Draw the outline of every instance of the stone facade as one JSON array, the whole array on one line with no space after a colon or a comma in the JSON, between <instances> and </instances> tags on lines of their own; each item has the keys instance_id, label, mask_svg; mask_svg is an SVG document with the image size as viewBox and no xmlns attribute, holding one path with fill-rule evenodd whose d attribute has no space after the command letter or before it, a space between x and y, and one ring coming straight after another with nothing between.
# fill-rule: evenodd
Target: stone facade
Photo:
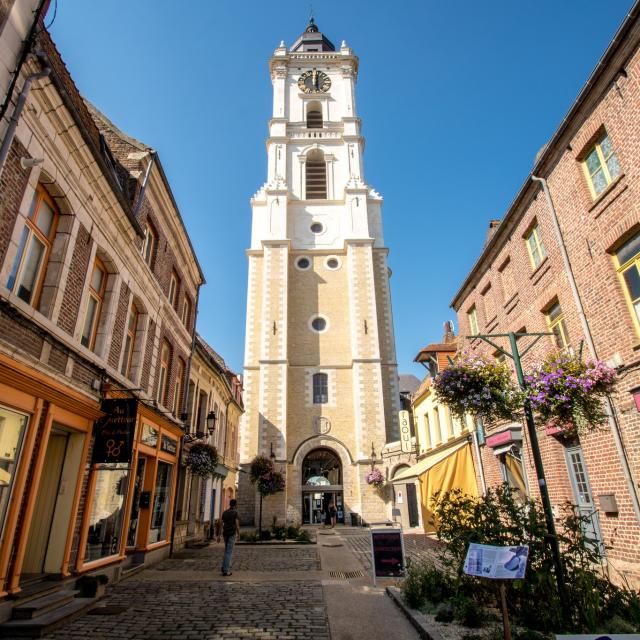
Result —
<instances>
[{"instance_id":1,"label":"stone facade","mask_svg":"<svg viewBox=\"0 0 640 640\"><path fill-rule=\"evenodd\" d=\"M474 308L482 334L513 331L544 332L551 328L550 308L559 303L568 348L608 362L618 370L618 381L612 399L613 416L599 431L573 439L549 436L542 430L539 436L551 499L558 509L566 500L590 507L596 532L608 547L608 559L617 570L639 573L637 548L640 544L640 511L637 504L640 485L640 416L635 399L640 386L639 325L630 297L634 295L622 274L616 252L640 231L640 194L638 183L640 160L638 125L640 114L640 19L636 4L562 124L536 160L535 166L499 226L492 225L492 233L473 269L451 303L457 312L461 335L471 335L470 316ZM610 180L597 193L587 171L586 159L607 135L620 169L611 162ZM524 372L558 345L551 336L540 341L524 358ZM485 446L482 455L487 484L503 481L492 447ZM535 496L537 483L525 432L523 458L529 488ZM545 250L534 258L526 245L535 226ZM533 176L546 179L559 225L554 225L553 212L538 181ZM496 350L478 340L466 341L469 348L492 356Z\"/></svg>"},{"instance_id":2,"label":"stone facade","mask_svg":"<svg viewBox=\"0 0 640 640\"><path fill-rule=\"evenodd\" d=\"M291 50L281 43L269 61L275 96L267 146L268 179L252 199L253 219L249 264L244 380L246 412L241 425L241 464L246 465L258 454L271 455L286 477L286 490L264 500L263 522L270 523L273 517L290 522L310 521L302 502L306 479L302 475L305 456L318 449L327 449L340 460L342 476L339 511L357 513L370 522L390 516L389 505L366 484L365 475L372 469L372 447L379 466L388 467L390 451L397 453L399 396L387 260L381 224L381 197L364 181L362 156L364 143L354 102L358 59L344 43L338 51L311 25ZM249 483L247 474L240 474L240 514L246 523L254 520L256 513L255 489ZM310 76L322 70L326 90L302 90L300 76L308 71ZM307 163L316 167L320 157L323 192L315 198ZM326 380L326 396L314 400L313 381L319 374ZM321 38L315 46L306 44L305 38ZM313 321L321 323L320 331L314 328Z\"/></svg>"}]
</instances>

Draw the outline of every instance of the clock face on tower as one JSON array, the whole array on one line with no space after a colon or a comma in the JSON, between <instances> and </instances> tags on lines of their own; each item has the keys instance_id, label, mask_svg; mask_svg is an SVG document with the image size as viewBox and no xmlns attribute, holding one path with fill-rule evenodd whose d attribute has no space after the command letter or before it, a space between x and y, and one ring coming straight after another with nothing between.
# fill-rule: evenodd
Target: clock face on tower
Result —
<instances>
[{"instance_id":1,"label":"clock face on tower","mask_svg":"<svg viewBox=\"0 0 640 640\"><path fill-rule=\"evenodd\" d=\"M305 72L299 77L298 84L300 90L306 93L310 93L327 92L331 86L331 80L323 71L317 71L315 68Z\"/></svg>"}]
</instances>

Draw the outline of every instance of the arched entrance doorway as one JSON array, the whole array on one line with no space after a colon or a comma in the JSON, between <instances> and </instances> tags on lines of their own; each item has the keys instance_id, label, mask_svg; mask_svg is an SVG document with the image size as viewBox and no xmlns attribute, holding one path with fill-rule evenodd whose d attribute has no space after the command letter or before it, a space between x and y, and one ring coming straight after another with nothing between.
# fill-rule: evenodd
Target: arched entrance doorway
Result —
<instances>
[{"instance_id":1,"label":"arched entrance doorway","mask_svg":"<svg viewBox=\"0 0 640 640\"><path fill-rule=\"evenodd\" d=\"M337 511L337 523L344 524L344 514L342 466L338 455L328 448L319 448L310 452L304 459L302 463L302 479L303 524L323 524L324 517L332 501Z\"/></svg>"}]
</instances>

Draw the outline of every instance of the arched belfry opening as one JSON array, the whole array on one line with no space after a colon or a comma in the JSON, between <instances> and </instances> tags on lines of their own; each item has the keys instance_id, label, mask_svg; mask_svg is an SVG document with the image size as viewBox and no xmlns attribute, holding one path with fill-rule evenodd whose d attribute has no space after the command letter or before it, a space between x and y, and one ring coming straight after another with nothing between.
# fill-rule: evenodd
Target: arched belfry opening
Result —
<instances>
[{"instance_id":1,"label":"arched belfry opening","mask_svg":"<svg viewBox=\"0 0 640 640\"><path fill-rule=\"evenodd\" d=\"M308 153L305 165L305 173L306 199L327 199L327 176L326 163L323 151L316 149Z\"/></svg>"},{"instance_id":2,"label":"arched belfry opening","mask_svg":"<svg viewBox=\"0 0 640 640\"><path fill-rule=\"evenodd\" d=\"M337 513L337 523L344 523L343 479L342 464L338 455L329 448L318 448L309 452L302 462L302 478L303 524L322 524L331 503L335 506Z\"/></svg>"}]
</instances>

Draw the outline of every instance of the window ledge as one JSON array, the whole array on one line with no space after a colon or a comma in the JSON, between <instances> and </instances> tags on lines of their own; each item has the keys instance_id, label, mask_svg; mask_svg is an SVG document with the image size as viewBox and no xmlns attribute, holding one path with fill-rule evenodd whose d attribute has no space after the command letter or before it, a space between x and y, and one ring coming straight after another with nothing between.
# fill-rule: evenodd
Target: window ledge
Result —
<instances>
[{"instance_id":1,"label":"window ledge","mask_svg":"<svg viewBox=\"0 0 640 640\"><path fill-rule=\"evenodd\" d=\"M537 283L541 278L548 270L550 268L550 264L547 255L542 262L535 269L530 275L529 277L533 282L533 284L537 284Z\"/></svg>"},{"instance_id":2,"label":"window ledge","mask_svg":"<svg viewBox=\"0 0 640 640\"><path fill-rule=\"evenodd\" d=\"M592 211L600 205L606 199L609 194L616 189L616 188L626 175L622 173L614 179L596 198L591 205L588 210ZM625 185L624 189L622 189L615 195L616 199L629 185ZM602 211L598 212L599 216ZM615 198L611 200L612 203Z\"/></svg>"}]
</instances>

